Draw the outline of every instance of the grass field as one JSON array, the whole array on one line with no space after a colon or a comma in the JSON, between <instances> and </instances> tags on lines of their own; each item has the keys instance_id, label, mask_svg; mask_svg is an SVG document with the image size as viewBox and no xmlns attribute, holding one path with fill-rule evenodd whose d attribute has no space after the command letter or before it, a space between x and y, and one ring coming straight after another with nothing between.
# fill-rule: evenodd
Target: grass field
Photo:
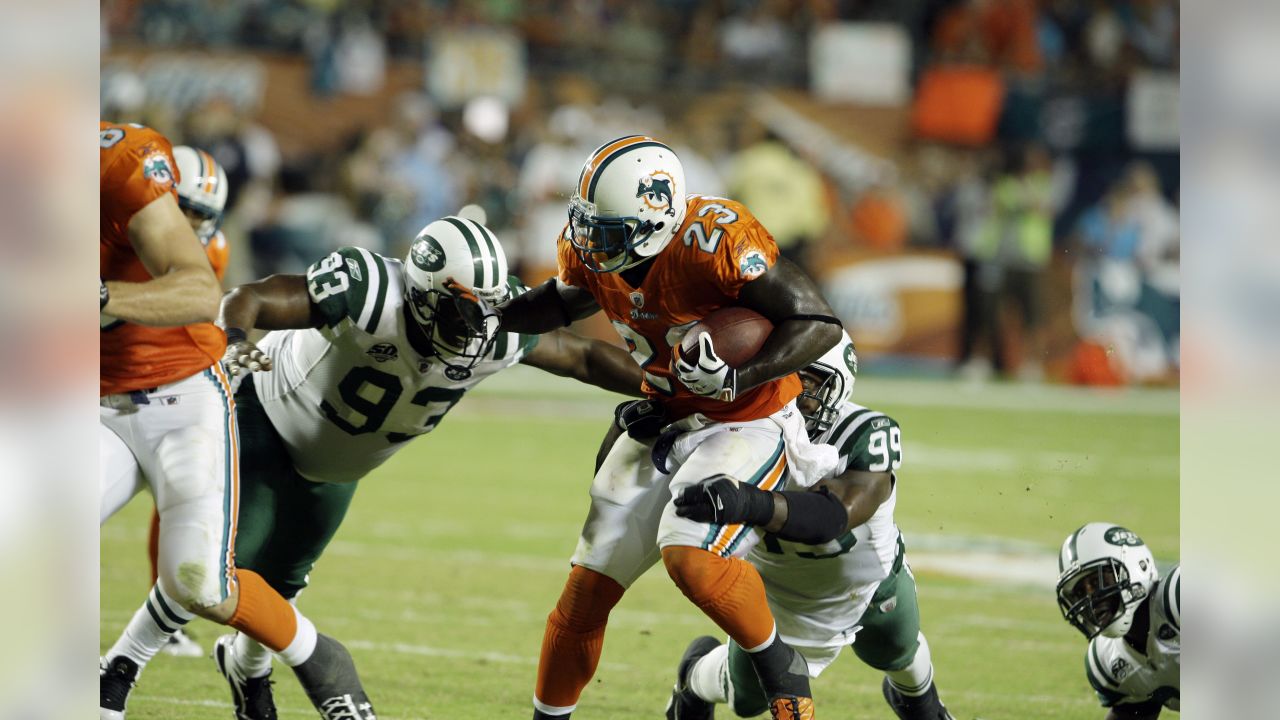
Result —
<instances>
[{"instance_id":1,"label":"grass field","mask_svg":"<svg viewBox=\"0 0 1280 720\"><path fill-rule=\"evenodd\" d=\"M980 390L945 382L908 382L860 378L855 399L896 416L902 425L905 449L897 514L918 579L923 628L930 641L942 696L958 719L1101 718L1083 673L1083 639L1059 617L1052 591L1056 548L1066 534L1087 521L1105 519L1126 525L1144 537L1162 564L1178 558L1178 426L1176 393L1157 392L1098 395L1069 390L998 386ZM345 525L315 570L300 605L321 629L350 646L382 720L417 718L481 719L526 717L545 616L558 597L586 508L591 463L612 404L607 398L515 371L493 380L462 403L434 434L417 442L363 481ZM585 719L661 718L677 661L688 639L716 631L681 595L657 567L633 587L612 615L601 668L574 716ZM129 719L231 718L228 691L210 660L161 656L148 666L129 706ZM147 592L145 529L151 501L142 496L102 529L102 649L108 648ZM879 676L846 652L813 686L822 718L892 718L879 693ZM285 717L315 717L288 669L276 664L277 700ZM191 627L207 649L222 628L198 620Z\"/></svg>"}]
</instances>

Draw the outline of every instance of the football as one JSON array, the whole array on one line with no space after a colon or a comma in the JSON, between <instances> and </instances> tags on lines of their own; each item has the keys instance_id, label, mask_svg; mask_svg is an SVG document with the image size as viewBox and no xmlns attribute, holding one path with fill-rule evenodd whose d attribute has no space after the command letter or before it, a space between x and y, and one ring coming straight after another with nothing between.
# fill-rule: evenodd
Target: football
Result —
<instances>
[{"instance_id":1,"label":"football","mask_svg":"<svg viewBox=\"0 0 1280 720\"><path fill-rule=\"evenodd\" d=\"M698 337L703 332L709 333L715 352L731 367L739 367L757 354L774 328L772 323L760 314L744 307L727 307L713 312L705 317L687 331L680 344L680 356L690 362L696 362L698 347Z\"/></svg>"}]
</instances>

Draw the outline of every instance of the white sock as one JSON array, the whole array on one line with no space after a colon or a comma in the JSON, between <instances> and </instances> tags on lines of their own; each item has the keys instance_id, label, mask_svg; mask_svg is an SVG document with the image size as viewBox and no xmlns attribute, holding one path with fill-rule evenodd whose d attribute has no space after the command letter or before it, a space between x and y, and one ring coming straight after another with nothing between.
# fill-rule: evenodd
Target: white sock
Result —
<instances>
[{"instance_id":1,"label":"white sock","mask_svg":"<svg viewBox=\"0 0 1280 720\"><path fill-rule=\"evenodd\" d=\"M183 627L195 616L165 594L157 583L142 606L135 613L119 638L106 655L108 659L124 655L134 661L141 668L160 651L172 634Z\"/></svg>"},{"instance_id":2,"label":"white sock","mask_svg":"<svg viewBox=\"0 0 1280 720\"><path fill-rule=\"evenodd\" d=\"M233 647L236 663L247 678L257 678L266 676L271 670L272 653L269 649L247 635L243 633L237 633Z\"/></svg>"},{"instance_id":3,"label":"white sock","mask_svg":"<svg viewBox=\"0 0 1280 720\"><path fill-rule=\"evenodd\" d=\"M715 703L727 703L729 698L728 655L729 649L727 644L722 644L697 660L688 675L690 690L704 701Z\"/></svg>"},{"instance_id":4,"label":"white sock","mask_svg":"<svg viewBox=\"0 0 1280 720\"><path fill-rule=\"evenodd\" d=\"M898 691L907 696L917 697L926 693L933 682L933 669L929 647L923 633L918 634L919 648L911 663L905 668L901 670L886 672L891 682Z\"/></svg>"},{"instance_id":5,"label":"white sock","mask_svg":"<svg viewBox=\"0 0 1280 720\"><path fill-rule=\"evenodd\" d=\"M313 623L303 615L295 606L294 610L297 621L297 629L295 637L289 645L277 654L284 663L290 667L295 667L305 662L312 654L315 648L317 640L317 631Z\"/></svg>"}]
</instances>

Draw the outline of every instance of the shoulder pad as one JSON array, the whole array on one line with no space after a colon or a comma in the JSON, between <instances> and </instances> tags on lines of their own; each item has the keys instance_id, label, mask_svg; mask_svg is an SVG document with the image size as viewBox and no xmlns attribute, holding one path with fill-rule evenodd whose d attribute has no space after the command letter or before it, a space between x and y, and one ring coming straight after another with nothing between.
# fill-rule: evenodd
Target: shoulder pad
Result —
<instances>
[{"instance_id":1,"label":"shoulder pad","mask_svg":"<svg viewBox=\"0 0 1280 720\"><path fill-rule=\"evenodd\" d=\"M892 418L870 408L860 408L847 415L834 426L827 442L836 447L840 455L841 471L854 470L881 472L899 469L902 461L902 446L900 425Z\"/></svg>"},{"instance_id":2,"label":"shoulder pad","mask_svg":"<svg viewBox=\"0 0 1280 720\"><path fill-rule=\"evenodd\" d=\"M333 329L346 320L369 333L374 333L387 301L389 288L392 283L387 260L363 248L343 247L310 266L306 274L308 292L313 304L318 307L326 325Z\"/></svg>"}]
</instances>

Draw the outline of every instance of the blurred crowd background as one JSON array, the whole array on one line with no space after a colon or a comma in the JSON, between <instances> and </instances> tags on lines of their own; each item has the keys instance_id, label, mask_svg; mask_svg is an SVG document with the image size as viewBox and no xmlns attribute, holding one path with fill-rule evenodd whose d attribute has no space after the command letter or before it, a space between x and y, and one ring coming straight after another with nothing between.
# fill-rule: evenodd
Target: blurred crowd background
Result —
<instances>
[{"instance_id":1,"label":"blurred crowd background","mask_svg":"<svg viewBox=\"0 0 1280 720\"><path fill-rule=\"evenodd\" d=\"M691 191L741 200L760 218L788 255L817 276L869 365L883 371L1094 384L1177 383L1179 363L1179 3L1171 0L575 0L356 0L102 0L101 106L105 120L143 123L214 154L231 178L229 214L224 226L232 248L231 284L278 272L298 272L336 246L357 245L399 257L422 225L472 202L483 207L517 271L532 285L554 273L555 247L574 179L590 150L613 137L640 132L661 138L680 153ZM583 328L612 337L606 323Z\"/></svg>"}]
</instances>

